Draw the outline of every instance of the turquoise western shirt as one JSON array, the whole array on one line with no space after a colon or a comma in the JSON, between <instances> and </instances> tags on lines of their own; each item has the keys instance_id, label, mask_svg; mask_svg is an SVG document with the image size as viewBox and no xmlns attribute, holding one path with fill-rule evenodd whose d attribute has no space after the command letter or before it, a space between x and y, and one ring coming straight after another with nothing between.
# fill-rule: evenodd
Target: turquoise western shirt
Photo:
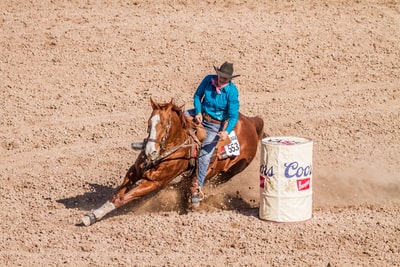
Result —
<instances>
[{"instance_id":1,"label":"turquoise western shirt","mask_svg":"<svg viewBox=\"0 0 400 267\"><path fill-rule=\"evenodd\" d=\"M217 75L207 75L202 81L198 87L194 95L194 105L196 114L203 113L207 113L214 119L221 121L228 121L228 124L225 130L229 133L233 130L238 120L240 103L239 104L238 89L231 80L224 88L222 88L220 93L217 93L215 88L212 83L212 79L217 79Z\"/></svg>"}]
</instances>

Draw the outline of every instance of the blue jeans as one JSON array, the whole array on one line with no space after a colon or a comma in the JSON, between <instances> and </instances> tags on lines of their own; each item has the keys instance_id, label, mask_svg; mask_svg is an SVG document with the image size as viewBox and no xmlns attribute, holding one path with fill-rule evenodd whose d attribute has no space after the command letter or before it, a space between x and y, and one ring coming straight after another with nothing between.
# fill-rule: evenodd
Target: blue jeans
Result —
<instances>
[{"instance_id":1,"label":"blue jeans","mask_svg":"<svg viewBox=\"0 0 400 267\"><path fill-rule=\"evenodd\" d=\"M198 184L201 188L203 186L211 158L214 151L219 138L216 134L224 128L224 124L217 124L209 122L203 120L203 125L206 131L206 136L202 143L200 153L198 159L199 159L198 163L197 178ZM193 116L195 115L195 109L185 111L185 114Z\"/></svg>"}]
</instances>

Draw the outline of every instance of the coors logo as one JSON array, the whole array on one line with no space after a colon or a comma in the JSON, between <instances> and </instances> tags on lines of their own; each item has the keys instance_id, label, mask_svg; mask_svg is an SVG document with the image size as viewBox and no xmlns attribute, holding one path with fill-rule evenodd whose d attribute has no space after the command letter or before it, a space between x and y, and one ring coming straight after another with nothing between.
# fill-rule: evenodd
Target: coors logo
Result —
<instances>
[{"instance_id":1,"label":"coors logo","mask_svg":"<svg viewBox=\"0 0 400 267\"><path fill-rule=\"evenodd\" d=\"M297 161L293 161L295 162L285 163L284 162L285 172L285 177L288 178L296 177L299 178L303 176L304 177L306 177L312 174L312 165L301 166Z\"/></svg>"}]
</instances>

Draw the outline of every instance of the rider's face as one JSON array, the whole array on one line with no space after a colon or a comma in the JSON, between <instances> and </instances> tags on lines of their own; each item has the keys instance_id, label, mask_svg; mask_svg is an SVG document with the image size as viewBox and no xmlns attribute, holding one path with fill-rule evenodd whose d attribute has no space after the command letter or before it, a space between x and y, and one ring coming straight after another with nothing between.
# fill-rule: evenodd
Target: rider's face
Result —
<instances>
[{"instance_id":1,"label":"rider's face","mask_svg":"<svg viewBox=\"0 0 400 267\"><path fill-rule=\"evenodd\" d=\"M230 81L230 80L229 78L225 78L218 75L218 85L220 86L224 85Z\"/></svg>"}]
</instances>

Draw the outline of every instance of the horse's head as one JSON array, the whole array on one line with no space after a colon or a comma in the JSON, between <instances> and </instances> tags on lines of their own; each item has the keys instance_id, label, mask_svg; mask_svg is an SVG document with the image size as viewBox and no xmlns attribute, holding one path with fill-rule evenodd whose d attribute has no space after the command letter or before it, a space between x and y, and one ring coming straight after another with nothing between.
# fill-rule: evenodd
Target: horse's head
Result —
<instances>
[{"instance_id":1,"label":"horse's head","mask_svg":"<svg viewBox=\"0 0 400 267\"><path fill-rule=\"evenodd\" d=\"M153 110L151 115L148 121L148 136L147 143L145 147L145 154L150 160L154 160L159 157L161 152L165 147L167 140L170 136L170 131L173 121L173 114L172 109L174 105L172 101L166 104L159 104L155 102L150 98L151 105Z\"/></svg>"}]
</instances>

